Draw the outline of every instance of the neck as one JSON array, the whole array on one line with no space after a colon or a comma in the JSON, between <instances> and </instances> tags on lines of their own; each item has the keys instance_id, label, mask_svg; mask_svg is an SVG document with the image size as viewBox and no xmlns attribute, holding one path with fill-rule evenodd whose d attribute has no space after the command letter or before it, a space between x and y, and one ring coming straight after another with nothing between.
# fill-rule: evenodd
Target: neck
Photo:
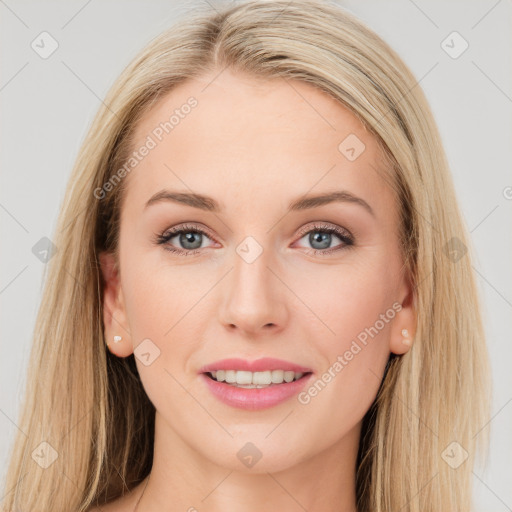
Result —
<instances>
[{"instance_id":1,"label":"neck","mask_svg":"<svg viewBox=\"0 0 512 512\"><path fill-rule=\"evenodd\" d=\"M207 510L211 512L218 512L240 508L247 512L255 512L270 508L286 512L298 511L347 512L356 512L355 472L360 430L360 423L335 445L327 446L310 457L287 453L286 457L297 462L291 466L265 456L264 449L260 460L250 469L241 470L240 461L234 462L226 457L225 465L206 457L183 440L157 412L155 420L155 435L154 458L150 478L140 484L141 490L135 494L140 501L136 508L137 512L167 512ZM236 452L247 443L232 439Z\"/></svg>"}]
</instances>

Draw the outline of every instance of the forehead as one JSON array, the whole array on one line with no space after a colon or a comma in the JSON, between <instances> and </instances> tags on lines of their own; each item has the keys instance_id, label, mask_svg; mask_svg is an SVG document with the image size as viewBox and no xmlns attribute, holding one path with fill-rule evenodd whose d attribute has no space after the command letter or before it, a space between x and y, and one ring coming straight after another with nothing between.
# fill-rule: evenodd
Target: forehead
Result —
<instances>
[{"instance_id":1,"label":"forehead","mask_svg":"<svg viewBox=\"0 0 512 512\"><path fill-rule=\"evenodd\" d=\"M128 176L127 202L140 209L150 196L164 188L205 194L216 198L223 208L232 208L235 213L249 207L268 208L268 203L278 206L306 193L346 189L372 203L376 210L389 211L391 192L379 174L383 166L380 149L375 138L351 112L335 99L312 85L301 81L277 79L267 80L225 70L219 75L209 75L182 83L161 99L143 116L135 131L134 150L146 145L152 147Z\"/></svg>"}]
</instances>

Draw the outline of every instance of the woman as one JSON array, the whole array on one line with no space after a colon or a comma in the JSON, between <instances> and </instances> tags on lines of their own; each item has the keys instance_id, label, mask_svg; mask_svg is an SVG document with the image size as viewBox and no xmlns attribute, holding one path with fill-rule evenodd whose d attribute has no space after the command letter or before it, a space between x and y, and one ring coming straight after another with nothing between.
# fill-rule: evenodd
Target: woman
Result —
<instances>
[{"instance_id":1,"label":"woman","mask_svg":"<svg viewBox=\"0 0 512 512\"><path fill-rule=\"evenodd\" d=\"M393 50L368 28L334 4L310 0L246 2L214 13L195 13L151 42L120 76L98 114L83 145L67 189L54 241L59 250L52 259L36 328L22 419L6 482L5 510L77 511L232 510L411 511L470 510L472 470L489 413L489 381L487 355L471 261L469 237L462 222L440 138L427 102L416 80Z\"/></svg>"}]
</instances>

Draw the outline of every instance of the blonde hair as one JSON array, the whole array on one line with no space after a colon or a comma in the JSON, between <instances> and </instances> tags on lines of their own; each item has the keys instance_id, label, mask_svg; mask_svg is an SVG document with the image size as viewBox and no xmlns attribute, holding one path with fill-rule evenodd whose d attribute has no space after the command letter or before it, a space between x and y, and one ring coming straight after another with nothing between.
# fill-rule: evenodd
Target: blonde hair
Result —
<instances>
[{"instance_id":1,"label":"blonde hair","mask_svg":"<svg viewBox=\"0 0 512 512\"><path fill-rule=\"evenodd\" d=\"M92 505L112 500L144 480L152 466L155 411L139 380L133 354L125 359L111 355L105 347L102 307L103 282L97 257L101 250L117 251L119 219L126 178L100 200L95 193L124 165L132 150L134 128L148 108L178 84L198 76L228 68L264 79L298 79L312 84L332 96L353 112L377 139L385 156L387 178L396 195L400 216L400 242L406 268L414 286L417 323L414 346L405 356L391 356L376 400L364 418L357 467L357 496L359 512L470 510L472 470L478 450L487 454L487 431L484 427L489 417L490 379L479 298L471 263L473 257L468 232L462 220L443 147L430 109L418 82L395 52L371 30L333 2L313 0L243 2L211 14L199 9L150 42L117 79L101 106L83 143L66 190L54 240L58 250L50 261L29 363L26 394L4 490L4 510L43 511L83 511ZM30 456L43 440L59 454L57 460L44 470ZM459 450L458 443L469 456L457 469L446 461L445 448Z\"/></svg>"}]
</instances>

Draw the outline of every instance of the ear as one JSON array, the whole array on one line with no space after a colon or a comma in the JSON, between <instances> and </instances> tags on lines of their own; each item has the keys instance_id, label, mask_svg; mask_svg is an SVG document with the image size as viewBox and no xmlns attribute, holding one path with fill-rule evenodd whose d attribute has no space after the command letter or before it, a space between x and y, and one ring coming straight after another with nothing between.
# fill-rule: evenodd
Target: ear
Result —
<instances>
[{"instance_id":1,"label":"ear","mask_svg":"<svg viewBox=\"0 0 512 512\"><path fill-rule=\"evenodd\" d=\"M100 264L104 282L103 301L103 317L105 329L104 334L106 343L111 353L115 354L119 357L128 357L133 351L133 345L129 331L120 279L119 268L115 255L109 252L103 252L99 254ZM115 340L114 337L121 337L120 341Z\"/></svg>"},{"instance_id":2,"label":"ear","mask_svg":"<svg viewBox=\"0 0 512 512\"><path fill-rule=\"evenodd\" d=\"M401 308L396 314L392 324L391 331L390 348L391 352L399 355L404 354L409 351L414 342L414 337L416 333L417 326L416 311L416 296L411 281L408 274L404 277L401 285L399 297ZM408 337L402 334L403 329L408 330Z\"/></svg>"}]
</instances>

